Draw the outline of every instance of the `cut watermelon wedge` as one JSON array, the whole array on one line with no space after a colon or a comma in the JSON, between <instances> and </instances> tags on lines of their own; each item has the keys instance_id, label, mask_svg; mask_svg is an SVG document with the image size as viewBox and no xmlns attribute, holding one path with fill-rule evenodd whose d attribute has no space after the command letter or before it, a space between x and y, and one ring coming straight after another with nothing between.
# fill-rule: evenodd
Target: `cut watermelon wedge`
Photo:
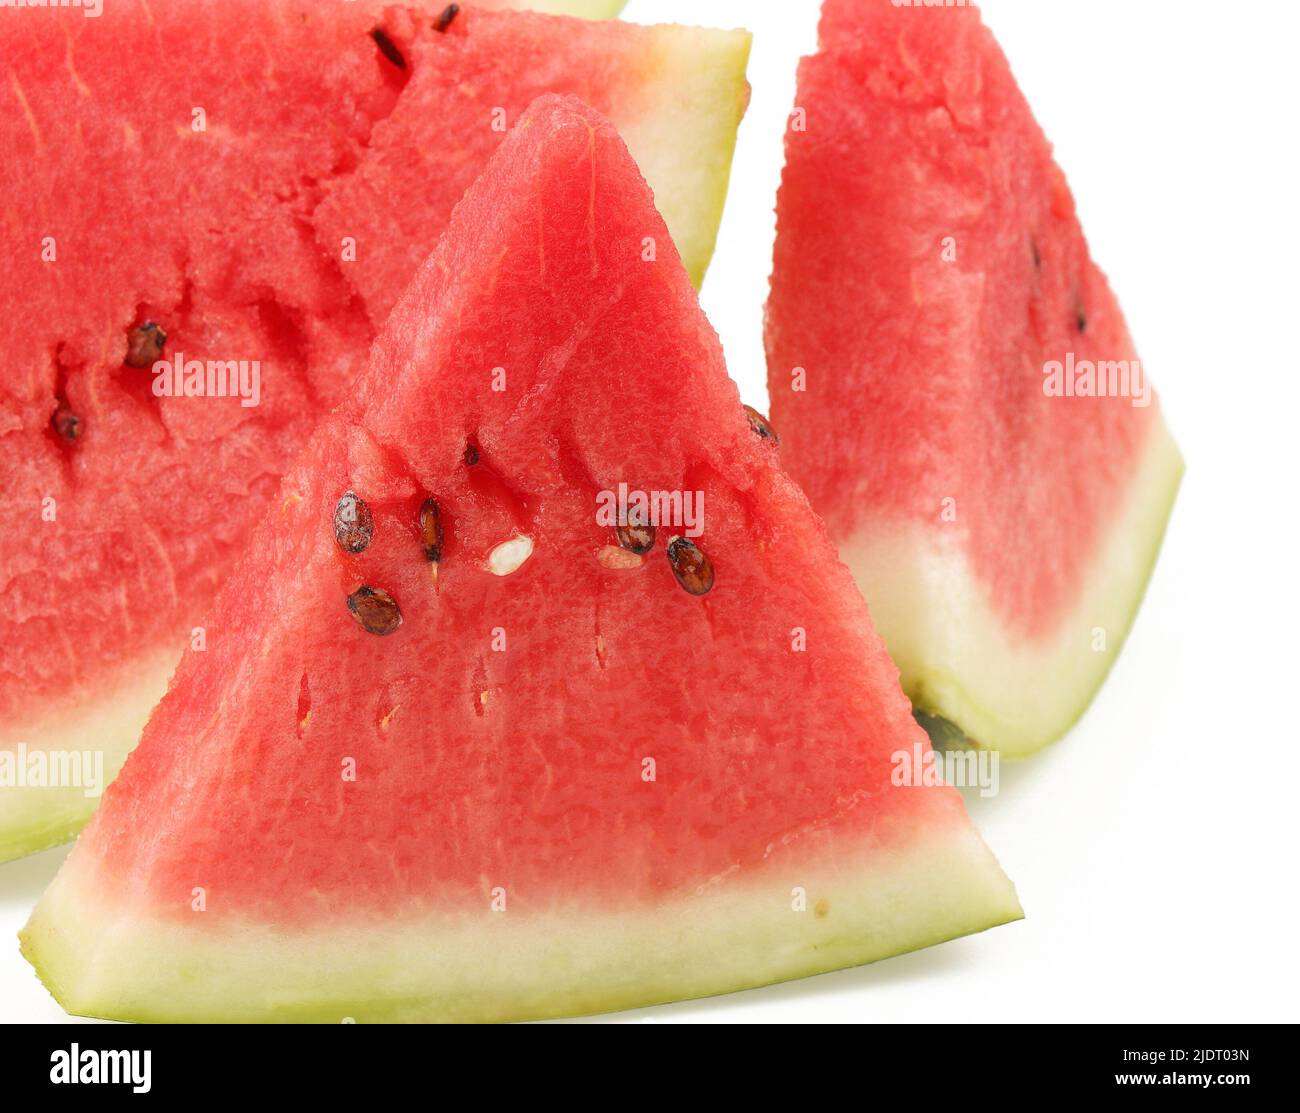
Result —
<instances>
[{"instance_id":1,"label":"cut watermelon wedge","mask_svg":"<svg viewBox=\"0 0 1300 1113\"><path fill-rule=\"evenodd\" d=\"M0 23L0 220L8 255L0 287L0 336L8 359L0 391L0 480L16 515L16 540L0 556L0 751L22 756L23 776L0 784L0 861L59 842L75 833L95 805L93 776L41 771L86 759L110 778L132 744L233 560L319 416L337 403L400 292L443 232L452 208L529 103L544 90L579 91L624 127L701 278L719 219L736 127L746 103L747 34L587 21L465 8L439 31L440 2L413 6L297 0L172 0L162 5L116 0L95 20L75 9L10 13ZM244 362L243 397L156 397L151 363L157 356L201 362Z\"/></svg>"},{"instance_id":2,"label":"cut watermelon wedge","mask_svg":"<svg viewBox=\"0 0 1300 1113\"><path fill-rule=\"evenodd\" d=\"M899 7L886 0L827 0L818 55L803 62L787 146L767 334L772 420L783 440L783 459L828 524L919 709L952 723L974 742L1014 755L1030 753L1060 736L1084 711L1120 651L1157 555L1184 468L1106 280L1090 259L1069 191L996 43L973 8ZM1088 364L1105 372L1107 397L1082 397Z\"/></svg>"},{"instance_id":3,"label":"cut watermelon wedge","mask_svg":"<svg viewBox=\"0 0 1300 1113\"><path fill-rule=\"evenodd\" d=\"M895 787L895 754L925 744L848 572L768 442L754 434L648 188L613 127L574 99L544 98L527 116L458 209L446 236L393 315L351 402L318 430L209 616L207 651L188 653L142 740L23 933L23 949L60 1002L73 1013L153 1020L499 1020L593 1012L734 990L881 958L1018 918L1017 898L950 787ZM601 521L623 483L622 506L659 492L658 530Z\"/></svg>"}]
</instances>

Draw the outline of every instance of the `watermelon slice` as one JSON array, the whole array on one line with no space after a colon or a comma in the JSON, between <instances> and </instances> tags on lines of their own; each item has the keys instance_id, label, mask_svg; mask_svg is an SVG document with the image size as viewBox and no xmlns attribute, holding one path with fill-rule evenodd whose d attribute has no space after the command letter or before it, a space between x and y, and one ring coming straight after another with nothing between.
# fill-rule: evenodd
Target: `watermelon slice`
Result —
<instances>
[{"instance_id":1,"label":"watermelon slice","mask_svg":"<svg viewBox=\"0 0 1300 1113\"><path fill-rule=\"evenodd\" d=\"M802 62L778 207L779 229L766 333L773 424L783 439L783 459L825 520L861 586L914 704L978 742L1016 756L1055 740L1081 715L1110 668L1130 627L1159 549L1183 469L1108 282L1090 259L1068 187L993 37L973 7L897 7L888 0L826 0L819 54ZM1088 364L1106 375L1107 396L1085 397Z\"/></svg>"},{"instance_id":2,"label":"watermelon slice","mask_svg":"<svg viewBox=\"0 0 1300 1113\"><path fill-rule=\"evenodd\" d=\"M464 8L442 27L445 4L319 3L314 0L116 0L95 20L75 9L6 13L0 18L0 222L7 250L0 290L0 332L8 364L0 389L0 479L17 519L16 540L0 556L0 751L24 771L0 784L0 861L62 841L78 829L96 803L92 775L46 775L91 745L108 778L121 763L211 599L316 419L336 403L401 291L444 230L452 208L534 96L548 90L579 91L624 127L699 278L713 247L735 132L746 101L746 33L643 26ZM244 398L156 396L152 361L244 361Z\"/></svg>"},{"instance_id":3,"label":"watermelon slice","mask_svg":"<svg viewBox=\"0 0 1300 1113\"><path fill-rule=\"evenodd\" d=\"M613 126L576 100L546 97L532 109L458 209L446 236L392 316L353 399L318 430L216 602L205 652L188 652L137 748L23 933L23 949L61 1004L74 1013L153 1020L497 1020L592 1012L733 990L881 958L1019 917L1017 898L950 787L895 787L893 754L925 744L849 574L768 442L755 435L649 191ZM657 525L600 515L623 483L625 508L658 491Z\"/></svg>"}]
</instances>

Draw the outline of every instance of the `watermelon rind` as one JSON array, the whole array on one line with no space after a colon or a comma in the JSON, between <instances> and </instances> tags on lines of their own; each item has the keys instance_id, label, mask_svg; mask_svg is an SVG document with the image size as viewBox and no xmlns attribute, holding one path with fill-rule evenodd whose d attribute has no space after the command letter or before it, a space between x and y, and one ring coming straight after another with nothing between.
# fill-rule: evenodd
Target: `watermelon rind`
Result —
<instances>
[{"instance_id":1,"label":"watermelon rind","mask_svg":"<svg viewBox=\"0 0 1300 1113\"><path fill-rule=\"evenodd\" d=\"M74 855L61 871L21 935L22 952L66 1011L85 1016L148 1022L497 1022L585 1015L710 996L857 966L1018 920L1023 916L1013 887L972 827L921 832L909 846L883 854L868 846L858 858L841 845L835 857L789 873L789 865L741 885L717 884L710 891L648 907L617 911L585 906L576 894L573 907L554 906L541 916L487 912L453 921L434 916L329 925L287 932L256 924L205 930L200 923L143 921L99 894L97 882ZM808 909L793 910L790 891L797 885L807 890Z\"/></svg>"},{"instance_id":2,"label":"watermelon rind","mask_svg":"<svg viewBox=\"0 0 1300 1113\"><path fill-rule=\"evenodd\" d=\"M1061 739L1081 718L1112 668L1132 627L1159 554L1184 471L1184 461L1162 418L1156 417L1128 492L1126 509L1110 523L1107 536L1068 613L1043 638L1025 638L1010 628L988 603L987 595L956 543L949 550L936 549L936 534L923 523L869 522L841 545L841 554L870 604L872 617L900 669L904 690L918 710L953 724L971 742L1014 758L1028 756Z\"/></svg>"},{"instance_id":3,"label":"watermelon rind","mask_svg":"<svg viewBox=\"0 0 1300 1113\"><path fill-rule=\"evenodd\" d=\"M567 15L596 20L616 18L626 5L627 0L523 0L523 2L510 5L548 14Z\"/></svg>"},{"instance_id":4,"label":"watermelon rind","mask_svg":"<svg viewBox=\"0 0 1300 1113\"><path fill-rule=\"evenodd\" d=\"M59 762L75 761L78 768L98 768L104 780L96 792L82 771L80 784L68 783L67 775L51 778L65 783L53 785L32 783L35 778L27 776L24 783L5 783L0 794L0 863L64 843L75 836L97 808L103 787L115 777L137 741L152 709L165 690L176 663L176 653L161 651L143 660L131 662L129 670L103 689L105 694L69 708L56 709L47 719L0 740L0 748L21 755L20 746L44 752L38 760L52 768Z\"/></svg>"},{"instance_id":5,"label":"watermelon rind","mask_svg":"<svg viewBox=\"0 0 1300 1113\"><path fill-rule=\"evenodd\" d=\"M678 125L679 115L647 111L620 121L620 130L655 192L655 199L694 287L700 290L713 255L729 187L738 130L749 104L749 86L746 75L753 36L745 30L724 31L672 25L658 28L660 42L644 63L645 87L657 95L670 95L676 104L691 104L692 124L684 131Z\"/></svg>"}]
</instances>

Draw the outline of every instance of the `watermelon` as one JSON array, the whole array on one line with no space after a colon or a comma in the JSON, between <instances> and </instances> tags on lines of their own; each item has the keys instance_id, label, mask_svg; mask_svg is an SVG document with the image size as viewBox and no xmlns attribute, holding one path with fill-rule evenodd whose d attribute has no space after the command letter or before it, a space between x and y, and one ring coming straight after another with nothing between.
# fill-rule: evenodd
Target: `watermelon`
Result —
<instances>
[{"instance_id":1,"label":"watermelon","mask_svg":"<svg viewBox=\"0 0 1300 1113\"><path fill-rule=\"evenodd\" d=\"M445 25L445 4L318 3L313 0L115 0L94 20L75 9L1 12L0 223L8 252L0 286L0 332L9 362L0 389L0 478L17 518L16 540L0 556L0 753L23 772L0 779L0 860L58 843L76 832L98 800L86 776L48 776L56 762L84 756L111 778L150 711L239 550L319 416L337 404L400 293L444 230L452 208L531 100L547 90L580 92L624 128L699 279L719 221L735 131L746 102L746 33L608 23L464 7ZM200 367L196 378L153 375L157 359ZM183 396L190 381L205 387L208 361L219 364L211 395Z\"/></svg>"},{"instance_id":2,"label":"watermelon","mask_svg":"<svg viewBox=\"0 0 1300 1113\"><path fill-rule=\"evenodd\" d=\"M1089 254L1072 196L996 42L973 7L896 6L888 0L826 0L818 54L802 62L778 206L778 237L766 329L772 415L787 466L827 522L920 711L977 743L1013 756L1031 753L1062 735L1084 711L1121 649L1157 555L1184 468L1114 296Z\"/></svg>"},{"instance_id":3,"label":"watermelon","mask_svg":"<svg viewBox=\"0 0 1300 1113\"><path fill-rule=\"evenodd\" d=\"M1015 893L970 823L954 788L895 780L895 754L926 745L847 570L769 442L754 433L648 187L612 124L573 98L546 97L533 107L457 209L448 232L394 312L348 402L315 432L215 603L204 652L188 651L136 750L24 930L22 949L69 1012L149 1020L503 1020L585 1013L728 991L877 959L1019 917Z\"/></svg>"}]
</instances>

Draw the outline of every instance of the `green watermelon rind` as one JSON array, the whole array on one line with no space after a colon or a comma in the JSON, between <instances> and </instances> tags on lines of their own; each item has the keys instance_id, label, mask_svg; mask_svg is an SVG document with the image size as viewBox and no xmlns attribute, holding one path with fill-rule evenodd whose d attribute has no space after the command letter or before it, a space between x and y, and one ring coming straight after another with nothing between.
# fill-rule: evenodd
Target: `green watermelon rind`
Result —
<instances>
[{"instance_id":1,"label":"green watermelon rind","mask_svg":"<svg viewBox=\"0 0 1300 1113\"><path fill-rule=\"evenodd\" d=\"M913 570L936 562L932 536L898 544L885 556L879 543L846 542L841 553L866 597L878 628L900 668L904 690L916 708L955 727L971 744L1013 758L1028 757L1064 738L1083 717L1112 669L1133 626L1155 568L1185 470L1183 458L1160 416L1156 415L1143 461L1131 486L1127 508L1111 526L1108 539L1072 612L1054 627L1054 641L1021 640L987 607L959 557L938 557L949 566L928 581ZM1102 624L1107 631L1106 651L1094 654L1088 642L1092 628ZM874 523L858 536L891 537L890 524ZM962 599L960 621L945 622L943 611ZM1034 696L1045 691L1050 697L1034 705ZM1097 620L1102 613L1112 616L1105 624Z\"/></svg>"},{"instance_id":2,"label":"green watermelon rind","mask_svg":"<svg viewBox=\"0 0 1300 1113\"><path fill-rule=\"evenodd\" d=\"M567 15L595 20L610 19L619 17L628 0L526 0L517 6L545 13Z\"/></svg>"},{"instance_id":3,"label":"green watermelon rind","mask_svg":"<svg viewBox=\"0 0 1300 1113\"><path fill-rule=\"evenodd\" d=\"M665 91L676 101L692 105L692 126L686 134L663 135L660 130L668 117L661 113L645 112L638 118L619 119L619 129L646 177L655 189L656 203L674 238L674 243L694 288L701 289L716 245L729 188L739 128L748 107L750 87L746 77L753 36L745 30L726 31L671 25L659 27L659 49L645 62L645 88Z\"/></svg>"},{"instance_id":4,"label":"green watermelon rind","mask_svg":"<svg viewBox=\"0 0 1300 1113\"><path fill-rule=\"evenodd\" d=\"M102 755L104 786L111 782L138 741L150 713L164 693L179 654L163 652L130 662L126 676L112 675L106 681L101 698L58 712L47 720L4 740L5 748L15 749L20 742L52 753L96 751ZM6 784L0 792L0 862L12 860L65 843L75 837L96 809L102 796L86 796L84 786L39 787Z\"/></svg>"},{"instance_id":5,"label":"green watermelon rind","mask_svg":"<svg viewBox=\"0 0 1300 1113\"><path fill-rule=\"evenodd\" d=\"M859 857L840 846L832 863L823 860L793 872L788 864L744 885L717 884L638 911L601 910L599 903L532 914L485 912L453 928L426 920L376 920L362 927L278 931L250 924L228 929L184 922L144 922L101 904L92 878L74 856L55 880L20 936L22 952L58 1003L75 1015L147 1022L498 1022L588 1015L723 994L871 963L1018 920L1024 916L1012 885L973 828L956 831L942 825L885 854L873 846ZM807 889L807 909L794 911L790 893L796 884Z\"/></svg>"}]
</instances>

